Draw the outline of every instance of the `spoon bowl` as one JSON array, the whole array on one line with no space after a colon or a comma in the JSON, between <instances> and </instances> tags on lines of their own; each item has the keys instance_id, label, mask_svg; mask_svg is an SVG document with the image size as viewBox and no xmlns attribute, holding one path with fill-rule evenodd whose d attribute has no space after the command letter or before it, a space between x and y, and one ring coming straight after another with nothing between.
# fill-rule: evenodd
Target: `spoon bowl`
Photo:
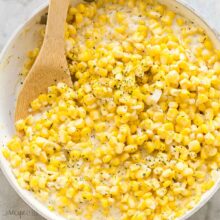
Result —
<instances>
[{"instance_id":1,"label":"spoon bowl","mask_svg":"<svg viewBox=\"0 0 220 220\"><path fill-rule=\"evenodd\" d=\"M51 0L50 3L45 36L43 44L39 54L34 64L25 80L18 97L16 107L15 120L24 119L28 114L28 110L31 102L41 94L46 92L49 86L56 84L59 82L63 82L71 87L72 83L65 54L65 49L64 30L67 13L69 5L69 0Z\"/></svg>"}]
</instances>

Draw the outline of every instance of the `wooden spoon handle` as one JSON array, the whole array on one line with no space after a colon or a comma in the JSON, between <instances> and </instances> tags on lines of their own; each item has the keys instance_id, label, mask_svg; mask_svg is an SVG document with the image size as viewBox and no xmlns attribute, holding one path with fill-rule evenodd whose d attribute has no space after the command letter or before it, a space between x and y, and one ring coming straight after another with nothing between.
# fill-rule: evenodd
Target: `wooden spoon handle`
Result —
<instances>
[{"instance_id":1,"label":"wooden spoon handle","mask_svg":"<svg viewBox=\"0 0 220 220\"><path fill-rule=\"evenodd\" d=\"M50 5L48 15L47 27L45 35L45 39L59 39L64 40L65 22L70 1L71 0L50 0Z\"/></svg>"},{"instance_id":2,"label":"wooden spoon handle","mask_svg":"<svg viewBox=\"0 0 220 220\"><path fill-rule=\"evenodd\" d=\"M56 68L60 68L62 63L66 62L65 53L65 37L64 39L65 32L65 28L66 20L68 9L70 2L70 0L50 0L47 23L46 31L42 47L39 55L34 65L41 66L42 64L47 65ZM67 62L66 65L67 67Z\"/></svg>"}]
</instances>

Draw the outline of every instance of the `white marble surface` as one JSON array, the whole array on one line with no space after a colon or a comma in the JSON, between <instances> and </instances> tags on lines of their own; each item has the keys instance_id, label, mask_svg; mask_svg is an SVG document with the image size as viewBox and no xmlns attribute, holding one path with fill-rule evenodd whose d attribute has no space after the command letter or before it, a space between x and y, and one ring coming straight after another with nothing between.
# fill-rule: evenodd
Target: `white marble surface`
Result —
<instances>
[{"instance_id":1,"label":"white marble surface","mask_svg":"<svg viewBox=\"0 0 220 220\"><path fill-rule=\"evenodd\" d=\"M21 24L28 17L29 17L34 9L41 4L47 0L0 0L0 52L7 40L19 24ZM42 220L44 219L33 211L18 197L14 191L9 185L7 181L4 177L0 170L0 220L16 220L20 219L25 220ZM201 14L207 21L210 24L214 27L220 32L220 0L184 0L187 2ZM190 220L220 220L220 190L211 200L210 202L192 217L191 216Z\"/></svg>"}]
</instances>

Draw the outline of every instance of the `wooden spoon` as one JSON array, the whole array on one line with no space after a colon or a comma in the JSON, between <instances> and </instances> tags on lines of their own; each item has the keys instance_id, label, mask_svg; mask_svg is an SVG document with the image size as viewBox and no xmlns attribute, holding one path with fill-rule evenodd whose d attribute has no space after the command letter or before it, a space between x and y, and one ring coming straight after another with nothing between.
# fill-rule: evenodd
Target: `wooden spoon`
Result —
<instances>
[{"instance_id":1,"label":"wooden spoon","mask_svg":"<svg viewBox=\"0 0 220 220\"><path fill-rule=\"evenodd\" d=\"M28 111L31 102L41 94L47 92L48 87L55 84L59 82L63 82L72 87L72 83L65 54L65 41L64 37L65 29L65 23L68 9L69 5L69 0L50 0L49 11L45 36L43 44L39 54L32 68L26 78L17 100L15 116L15 120L23 119L28 115Z\"/></svg>"}]
</instances>

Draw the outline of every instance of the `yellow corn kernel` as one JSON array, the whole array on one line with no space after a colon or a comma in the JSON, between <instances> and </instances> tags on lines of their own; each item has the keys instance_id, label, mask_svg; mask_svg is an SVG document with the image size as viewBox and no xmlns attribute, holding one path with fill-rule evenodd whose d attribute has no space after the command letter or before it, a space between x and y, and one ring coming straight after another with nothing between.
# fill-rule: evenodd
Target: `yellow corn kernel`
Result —
<instances>
[{"instance_id":1,"label":"yellow corn kernel","mask_svg":"<svg viewBox=\"0 0 220 220\"><path fill-rule=\"evenodd\" d=\"M209 145L213 145L215 140L215 138L211 133L207 133L204 138L205 139L205 143Z\"/></svg>"},{"instance_id":2,"label":"yellow corn kernel","mask_svg":"<svg viewBox=\"0 0 220 220\"><path fill-rule=\"evenodd\" d=\"M90 116L92 120L98 120L100 117L100 115L99 111L95 110L94 110L90 112Z\"/></svg>"},{"instance_id":3,"label":"yellow corn kernel","mask_svg":"<svg viewBox=\"0 0 220 220\"><path fill-rule=\"evenodd\" d=\"M3 156L8 160L10 159L10 152L7 148L3 148L2 151Z\"/></svg>"},{"instance_id":4,"label":"yellow corn kernel","mask_svg":"<svg viewBox=\"0 0 220 220\"><path fill-rule=\"evenodd\" d=\"M185 22L183 18L179 17L176 19L176 21L179 26L183 26Z\"/></svg>"},{"instance_id":5,"label":"yellow corn kernel","mask_svg":"<svg viewBox=\"0 0 220 220\"><path fill-rule=\"evenodd\" d=\"M92 55L90 51L88 50L86 50L82 52L79 54L79 60L80 60L84 62L88 62L90 59Z\"/></svg>"},{"instance_id":6,"label":"yellow corn kernel","mask_svg":"<svg viewBox=\"0 0 220 220\"><path fill-rule=\"evenodd\" d=\"M206 103L208 100L208 98L206 94L199 94L196 102L198 106L199 105Z\"/></svg>"},{"instance_id":7,"label":"yellow corn kernel","mask_svg":"<svg viewBox=\"0 0 220 220\"><path fill-rule=\"evenodd\" d=\"M215 184L213 180L210 180L202 184L202 188L203 192L204 192L211 189L214 185Z\"/></svg>"},{"instance_id":8,"label":"yellow corn kernel","mask_svg":"<svg viewBox=\"0 0 220 220\"><path fill-rule=\"evenodd\" d=\"M36 190L38 186L38 178L36 176L32 176L30 179L30 187L34 190Z\"/></svg>"},{"instance_id":9,"label":"yellow corn kernel","mask_svg":"<svg viewBox=\"0 0 220 220\"><path fill-rule=\"evenodd\" d=\"M112 156L111 155L107 155L103 157L103 161L104 163L108 163L112 160Z\"/></svg>"},{"instance_id":10,"label":"yellow corn kernel","mask_svg":"<svg viewBox=\"0 0 220 220\"><path fill-rule=\"evenodd\" d=\"M213 67L215 72L218 74L220 74L220 62L216 62L214 65L214 67Z\"/></svg>"},{"instance_id":11,"label":"yellow corn kernel","mask_svg":"<svg viewBox=\"0 0 220 220\"><path fill-rule=\"evenodd\" d=\"M201 146L199 141L195 140L189 143L189 150L195 152L195 153L199 153L201 149Z\"/></svg>"},{"instance_id":12,"label":"yellow corn kernel","mask_svg":"<svg viewBox=\"0 0 220 220\"><path fill-rule=\"evenodd\" d=\"M125 146L124 151L128 153L135 153L138 149L139 148L135 145L127 145L129 146Z\"/></svg>"},{"instance_id":13,"label":"yellow corn kernel","mask_svg":"<svg viewBox=\"0 0 220 220\"><path fill-rule=\"evenodd\" d=\"M120 164L120 159L118 158L113 158L110 163L112 164L110 165L117 166Z\"/></svg>"},{"instance_id":14,"label":"yellow corn kernel","mask_svg":"<svg viewBox=\"0 0 220 220\"><path fill-rule=\"evenodd\" d=\"M83 19L83 15L79 13L77 13L76 12L75 17L76 24L78 24L82 23Z\"/></svg>"},{"instance_id":15,"label":"yellow corn kernel","mask_svg":"<svg viewBox=\"0 0 220 220\"><path fill-rule=\"evenodd\" d=\"M10 162L11 162L11 166L14 168L18 167L18 165L19 167L22 161L21 159L18 155L14 155L16 156L13 156Z\"/></svg>"},{"instance_id":16,"label":"yellow corn kernel","mask_svg":"<svg viewBox=\"0 0 220 220\"><path fill-rule=\"evenodd\" d=\"M83 192L82 195L83 199L89 201L91 201L93 197L92 193L88 192Z\"/></svg>"},{"instance_id":17,"label":"yellow corn kernel","mask_svg":"<svg viewBox=\"0 0 220 220\"><path fill-rule=\"evenodd\" d=\"M123 22L125 18L122 12L117 12L116 15L116 19L118 23L122 23Z\"/></svg>"},{"instance_id":18,"label":"yellow corn kernel","mask_svg":"<svg viewBox=\"0 0 220 220\"><path fill-rule=\"evenodd\" d=\"M25 129L25 121L23 120L18 120L15 124L17 131L21 131Z\"/></svg>"},{"instance_id":19,"label":"yellow corn kernel","mask_svg":"<svg viewBox=\"0 0 220 220\"><path fill-rule=\"evenodd\" d=\"M155 146L153 142L147 142L144 146L144 148L148 151L146 152L151 153L155 150Z\"/></svg>"},{"instance_id":20,"label":"yellow corn kernel","mask_svg":"<svg viewBox=\"0 0 220 220\"><path fill-rule=\"evenodd\" d=\"M21 141L18 137L14 137L11 141L9 141L7 145L9 149L15 152L17 152L21 150Z\"/></svg>"},{"instance_id":21,"label":"yellow corn kernel","mask_svg":"<svg viewBox=\"0 0 220 220\"><path fill-rule=\"evenodd\" d=\"M176 117L178 114L178 110L174 108L169 108L168 112L167 113L167 119L171 121L173 121Z\"/></svg>"},{"instance_id":22,"label":"yellow corn kernel","mask_svg":"<svg viewBox=\"0 0 220 220\"><path fill-rule=\"evenodd\" d=\"M166 79L167 83L177 84L179 81L180 77L179 73L175 70L172 71L171 71L166 75Z\"/></svg>"},{"instance_id":23,"label":"yellow corn kernel","mask_svg":"<svg viewBox=\"0 0 220 220\"><path fill-rule=\"evenodd\" d=\"M102 207L105 209L109 208L109 203L107 199L104 198L100 200Z\"/></svg>"}]
</instances>

